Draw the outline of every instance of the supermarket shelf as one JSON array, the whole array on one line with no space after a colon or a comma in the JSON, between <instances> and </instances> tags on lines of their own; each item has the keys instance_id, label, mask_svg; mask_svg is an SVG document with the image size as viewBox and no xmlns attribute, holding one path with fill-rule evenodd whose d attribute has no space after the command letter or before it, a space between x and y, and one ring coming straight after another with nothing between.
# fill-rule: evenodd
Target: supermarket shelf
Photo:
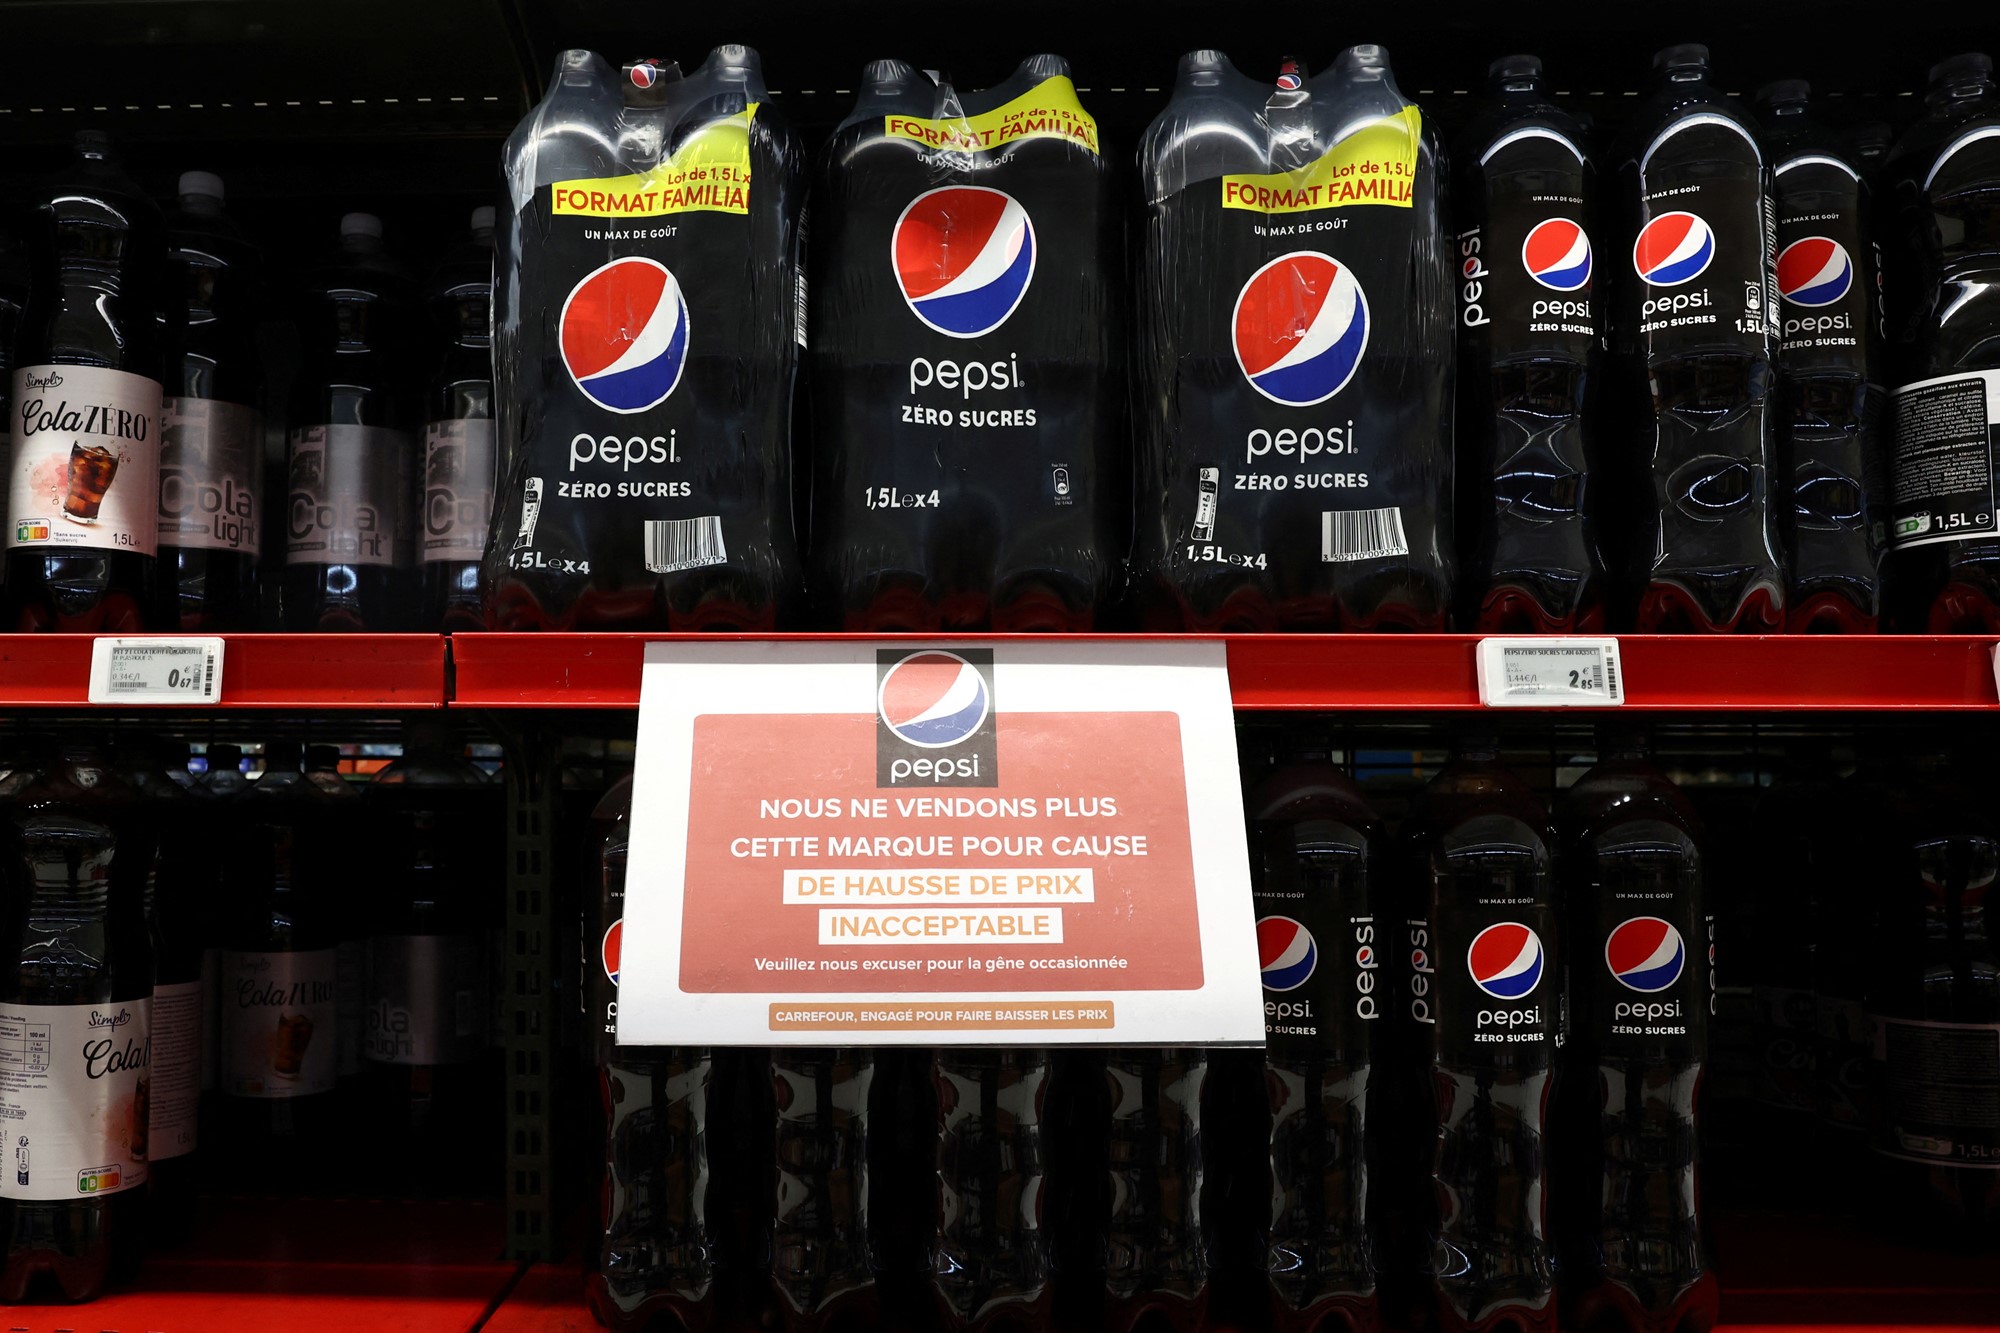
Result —
<instances>
[{"instance_id":1,"label":"supermarket shelf","mask_svg":"<svg viewBox=\"0 0 2000 1333\"><path fill-rule=\"evenodd\" d=\"M225 634L221 709L374 710L442 708L446 695L446 639L441 635ZM90 708L87 692L92 652L91 635L0 635L0 707Z\"/></svg>"},{"instance_id":2,"label":"supermarket shelf","mask_svg":"<svg viewBox=\"0 0 2000 1333\"><path fill-rule=\"evenodd\" d=\"M1992 639L1973 636L1783 637L1621 636L1628 708L1649 711L1896 710L1984 709L2000 705L1995 686ZM1238 635L1225 637L1235 707L1246 710L1319 709L1394 711L1479 709L1472 635ZM636 634L484 634L453 636L454 707L631 709L637 705L645 644L678 636ZM911 636L912 642L1005 640L1008 636ZM764 639L825 639L830 635L778 635ZM1122 643L1162 636L1117 636Z\"/></svg>"}]
</instances>

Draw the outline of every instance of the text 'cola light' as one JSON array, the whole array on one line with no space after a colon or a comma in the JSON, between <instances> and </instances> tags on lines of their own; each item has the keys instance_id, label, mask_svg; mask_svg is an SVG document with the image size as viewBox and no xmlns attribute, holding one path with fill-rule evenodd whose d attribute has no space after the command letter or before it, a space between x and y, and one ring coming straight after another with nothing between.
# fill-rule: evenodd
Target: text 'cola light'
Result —
<instances>
[{"instance_id":1,"label":"text 'cola light'","mask_svg":"<svg viewBox=\"0 0 2000 1333\"><path fill-rule=\"evenodd\" d=\"M1289 61L1271 85L1246 78L1215 50L1183 56L1171 103L1147 130L1140 152L1144 210L1137 300L1140 403L1135 549L1142 617L1148 628L1206 630L1442 630L1450 610L1452 296L1434 140L1419 109L1399 93L1381 47L1355 46L1313 79Z\"/></svg>"}]
</instances>

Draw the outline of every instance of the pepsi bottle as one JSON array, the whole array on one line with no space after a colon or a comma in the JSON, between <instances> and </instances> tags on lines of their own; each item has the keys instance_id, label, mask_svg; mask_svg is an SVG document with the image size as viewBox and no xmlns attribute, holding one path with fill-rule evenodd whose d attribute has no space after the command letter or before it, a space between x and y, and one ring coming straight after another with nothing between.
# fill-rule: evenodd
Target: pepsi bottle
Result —
<instances>
[{"instance_id":1,"label":"pepsi bottle","mask_svg":"<svg viewBox=\"0 0 2000 1333\"><path fill-rule=\"evenodd\" d=\"M339 251L312 279L301 331L304 362L292 392L288 455L287 554L281 589L282 623L288 631L391 631L411 627L415 593L410 496L414 452L415 402L407 370L413 350L414 288L407 270L384 251L381 222L371 215L354 213L341 218Z\"/></svg>"},{"instance_id":2,"label":"pepsi bottle","mask_svg":"<svg viewBox=\"0 0 2000 1333\"><path fill-rule=\"evenodd\" d=\"M1934 66L1923 119L1898 142L1883 167L1897 252L1908 259L1897 299L1902 346L1891 418L1891 537L1900 622L1909 629L1934 633L1989 633L2000 627L2000 529L1992 432L2000 418L2000 221L2000 136L2000 99L1995 98L1992 61L1969 53Z\"/></svg>"},{"instance_id":3,"label":"pepsi bottle","mask_svg":"<svg viewBox=\"0 0 2000 1333\"><path fill-rule=\"evenodd\" d=\"M1717 1319L1718 1289L1702 1233L1698 1105L1715 996L1713 919L1706 909L1699 824L1686 798L1652 763L1643 732L1617 727L1601 736L1599 763L1567 791L1558 814L1564 845L1572 1022L1564 1064L1565 1100L1561 1209L1564 1232L1564 1317L1571 1328L1639 1333L1706 1333Z\"/></svg>"},{"instance_id":4,"label":"pepsi bottle","mask_svg":"<svg viewBox=\"0 0 2000 1333\"><path fill-rule=\"evenodd\" d=\"M898 60L868 65L854 110L835 132L818 176L813 212L811 342L816 412L814 534L817 589L827 623L860 630L1080 630L1095 627L1111 592L1129 506L1123 457L1122 230L1113 170L1061 57L1032 56L996 87L962 91Z\"/></svg>"},{"instance_id":5,"label":"pepsi bottle","mask_svg":"<svg viewBox=\"0 0 2000 1333\"><path fill-rule=\"evenodd\" d=\"M882 1302L875 1275L879 1260L871 1227L869 1141L876 1070L876 1054L865 1048L774 1049L768 1062L777 1112L771 1149L776 1168L769 1218L769 1320L787 1333L859 1333L878 1326Z\"/></svg>"},{"instance_id":6,"label":"pepsi bottle","mask_svg":"<svg viewBox=\"0 0 2000 1333\"><path fill-rule=\"evenodd\" d=\"M162 408L160 336L157 317L167 244L158 207L125 175L108 135L79 131L72 163L36 191L24 225L31 285L14 348L11 403L14 423L5 530L7 627L22 631L128 632L156 627L159 476Z\"/></svg>"},{"instance_id":7,"label":"pepsi bottle","mask_svg":"<svg viewBox=\"0 0 2000 1333\"><path fill-rule=\"evenodd\" d=\"M208 172L186 172L178 183L178 205L167 221L169 282L164 324L166 391L160 467L159 512L160 576L169 606L165 626L186 631L244 630L258 627L260 550L264 513L264 442L260 404L262 385L257 343L258 254L241 230L225 213L223 180Z\"/></svg>"},{"instance_id":8,"label":"pepsi bottle","mask_svg":"<svg viewBox=\"0 0 2000 1333\"><path fill-rule=\"evenodd\" d=\"M1261 1260L1263 1299L1277 1333L1307 1333L1319 1329L1367 1333L1380 1327L1375 1213L1371 1207L1373 1104L1383 1096L1375 1081L1375 1052L1388 998L1380 963L1389 934L1378 912L1386 849L1380 817L1331 758L1323 738L1307 737L1291 746L1290 761L1271 770L1249 797L1251 864L1266 1012L1264 1074L1268 1151L1254 1197L1266 1202L1265 1216L1248 1220L1266 1239Z\"/></svg>"},{"instance_id":9,"label":"pepsi bottle","mask_svg":"<svg viewBox=\"0 0 2000 1333\"><path fill-rule=\"evenodd\" d=\"M771 630L796 598L799 580L792 521L790 402L803 330L799 273L802 147L771 102L755 51L719 46L693 75L651 60L617 68L587 50L562 52L547 95L512 134L502 156L511 201L497 233L494 364L498 433L512 451L481 576L488 624L504 630Z\"/></svg>"},{"instance_id":10,"label":"pepsi bottle","mask_svg":"<svg viewBox=\"0 0 2000 1333\"><path fill-rule=\"evenodd\" d=\"M1139 152L1145 212L1138 281L1139 434L1135 551L1141 615L1148 628L1203 630L1440 630L1450 609L1452 303L1436 140L1419 110L1399 93L1381 47L1355 46L1313 79L1288 61L1272 86L1243 77L1216 50L1183 56L1171 102L1148 129Z\"/></svg>"},{"instance_id":11,"label":"pepsi bottle","mask_svg":"<svg viewBox=\"0 0 2000 1333\"><path fill-rule=\"evenodd\" d=\"M1601 366L1601 312L1590 226L1596 218L1596 179L1582 126L1548 99L1538 58L1523 55L1497 60L1489 69L1489 99L1465 133L1458 165L1460 405L1468 503L1463 509L1466 620L1482 633L1599 632L1605 624L1606 578L1595 530L1593 407Z\"/></svg>"},{"instance_id":12,"label":"pepsi bottle","mask_svg":"<svg viewBox=\"0 0 2000 1333\"><path fill-rule=\"evenodd\" d=\"M1106 1173L1099 1233L1102 1280L1099 1300L1087 1306L1089 1326L1119 1333L1165 1328L1173 1333L1192 1333L1203 1325L1210 1301L1210 1251L1203 1210L1206 1162L1203 1134L1203 1096L1209 1070L1209 1053L1197 1047L1110 1050L1101 1063L1109 1132L1103 1134Z\"/></svg>"},{"instance_id":13,"label":"pepsi bottle","mask_svg":"<svg viewBox=\"0 0 2000 1333\"><path fill-rule=\"evenodd\" d=\"M496 462L491 345L491 305L495 210L489 206L473 210L470 237L453 248L432 278L425 293L435 358L426 393L420 503L420 626L447 632L482 629L485 622L477 578L491 520Z\"/></svg>"},{"instance_id":14,"label":"pepsi bottle","mask_svg":"<svg viewBox=\"0 0 2000 1333\"><path fill-rule=\"evenodd\" d=\"M1477 730L1466 735L1413 811L1406 831L1421 859L1404 920L1407 970L1403 985L1417 1042L1411 1104L1429 1132L1423 1163L1431 1202L1420 1214L1423 1252L1418 1261L1431 1318L1446 1333L1507 1328L1516 1333L1551 1333L1556 1325L1556 1265L1548 1215L1550 1164L1546 1140L1565 1006L1554 880L1553 834L1542 802L1501 762L1496 735Z\"/></svg>"},{"instance_id":15,"label":"pepsi bottle","mask_svg":"<svg viewBox=\"0 0 2000 1333\"><path fill-rule=\"evenodd\" d=\"M954 1048L937 1051L929 1061L937 1108L935 1179L937 1223L929 1257L932 1295L943 1325L950 1330L1015 1330L1026 1333L1045 1327L1053 1301L1050 1235L1043 1218L1047 1183L1045 1110L1052 1071L1047 1049L1002 1050Z\"/></svg>"},{"instance_id":16,"label":"pepsi bottle","mask_svg":"<svg viewBox=\"0 0 2000 1333\"><path fill-rule=\"evenodd\" d=\"M1648 407L1630 425L1633 456L1643 460L1630 553L1636 628L1643 632L1777 632L1785 627L1786 586L1777 518L1771 502L1773 365L1777 334L1771 172L1752 121L1708 82L1708 49L1681 44L1655 55L1655 87L1620 148L1617 211L1622 227L1618 291L1612 302L1614 343L1623 364L1621 394Z\"/></svg>"},{"instance_id":17,"label":"pepsi bottle","mask_svg":"<svg viewBox=\"0 0 2000 1333\"><path fill-rule=\"evenodd\" d=\"M1868 227L1874 208L1861 161L1841 140L1808 117L1808 84L1787 79L1759 90L1758 99L1774 172L1782 426L1789 472L1778 480L1790 493L1787 628L1793 632L1876 632L1881 620L1886 531L1879 423L1883 405L1880 254Z\"/></svg>"}]
</instances>

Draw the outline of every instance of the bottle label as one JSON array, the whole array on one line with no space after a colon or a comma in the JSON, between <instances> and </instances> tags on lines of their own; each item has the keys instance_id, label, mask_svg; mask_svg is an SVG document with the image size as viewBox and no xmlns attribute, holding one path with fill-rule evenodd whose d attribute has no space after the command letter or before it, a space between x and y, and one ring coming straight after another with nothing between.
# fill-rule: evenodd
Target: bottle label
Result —
<instances>
[{"instance_id":1,"label":"bottle label","mask_svg":"<svg viewBox=\"0 0 2000 1333\"><path fill-rule=\"evenodd\" d=\"M1865 376L1869 368L1861 350L1882 331L1880 264L1876 249L1864 233L1865 188L1855 170L1835 157L1809 153L1779 164L1776 170L1777 209L1776 262L1779 303L1781 364L1793 374L1824 369Z\"/></svg>"},{"instance_id":2,"label":"bottle label","mask_svg":"<svg viewBox=\"0 0 2000 1333\"><path fill-rule=\"evenodd\" d=\"M1487 196L1485 225L1459 234L1456 276L1461 329L1487 358L1505 359L1532 349L1541 357L1553 352L1580 363L1590 357L1599 333L1600 258L1587 227L1591 215L1584 191L1589 172L1582 149L1552 129L1511 134L1490 149L1480 165Z\"/></svg>"},{"instance_id":3,"label":"bottle label","mask_svg":"<svg viewBox=\"0 0 2000 1333\"><path fill-rule=\"evenodd\" d=\"M162 1160L192 1153L197 1146L197 1120L202 1081L203 1030L203 984L198 981L156 985L151 1002L151 1098L150 1143L152 1160Z\"/></svg>"},{"instance_id":4,"label":"bottle label","mask_svg":"<svg viewBox=\"0 0 2000 1333\"><path fill-rule=\"evenodd\" d=\"M157 381L126 372L93 367L39 365L16 368L12 380L15 431L6 526L6 548L74 549L91 548L153 556L157 551L162 392Z\"/></svg>"},{"instance_id":5,"label":"bottle label","mask_svg":"<svg viewBox=\"0 0 2000 1333\"><path fill-rule=\"evenodd\" d=\"M1893 405L1890 527L1892 544L1899 548L1991 538L1996 532L1995 443L2000 437L2000 371L1977 371L1914 382L1897 389Z\"/></svg>"},{"instance_id":6,"label":"bottle label","mask_svg":"<svg viewBox=\"0 0 2000 1333\"><path fill-rule=\"evenodd\" d=\"M1261 872L1254 886L1268 1056L1273 1062L1289 1057L1322 1057L1335 1061L1368 1063L1373 1025L1383 1012L1388 984L1381 968L1381 930L1368 904L1368 841L1363 833L1335 819L1259 827L1252 835L1261 845Z\"/></svg>"},{"instance_id":7,"label":"bottle label","mask_svg":"<svg viewBox=\"0 0 2000 1333\"><path fill-rule=\"evenodd\" d=\"M291 434L287 511L288 564L338 564L391 567L407 557L408 525L405 518L410 442L402 433L381 428L347 425L298 427Z\"/></svg>"},{"instance_id":8,"label":"bottle label","mask_svg":"<svg viewBox=\"0 0 2000 1333\"><path fill-rule=\"evenodd\" d=\"M1817 999L1816 1108L1822 1123L1853 1133L1863 1132L1873 1120L1874 1089L1869 1067L1873 1051L1869 1017L1861 1002L1821 992Z\"/></svg>"},{"instance_id":9,"label":"bottle label","mask_svg":"<svg viewBox=\"0 0 2000 1333\"><path fill-rule=\"evenodd\" d=\"M476 1060L484 1050L488 1018L484 967L477 939L465 936L391 936L374 938L368 944L366 1000L362 1054L369 1061L402 1065L462 1064Z\"/></svg>"},{"instance_id":10,"label":"bottle label","mask_svg":"<svg viewBox=\"0 0 2000 1333\"><path fill-rule=\"evenodd\" d=\"M1576 942L1577 991L1590 1043L1599 1054L1650 1056L1664 1051L1669 1059L1690 1062L1706 1059L1708 1030L1717 1005L1713 919L1694 910L1702 893L1695 872L1674 867L1654 873L1635 872L1626 883L1591 884L1589 920Z\"/></svg>"},{"instance_id":11,"label":"bottle label","mask_svg":"<svg viewBox=\"0 0 2000 1333\"><path fill-rule=\"evenodd\" d=\"M1877 1017L1875 1031L1875 1054L1884 1071L1884 1113L1876 1150L1884 1155L1935 1165L2000 1170L2000 1024L1960 1024Z\"/></svg>"},{"instance_id":12,"label":"bottle label","mask_svg":"<svg viewBox=\"0 0 2000 1333\"><path fill-rule=\"evenodd\" d=\"M23 1200L72 1200L104 1195L143 1185L148 1177L151 1100L149 1068L150 1000L134 999L91 1005L47 1006L0 1003L0 1131L4 1132L5 1163L0 1175L0 1197Z\"/></svg>"},{"instance_id":13,"label":"bottle label","mask_svg":"<svg viewBox=\"0 0 2000 1333\"><path fill-rule=\"evenodd\" d=\"M1624 261L1623 287L1629 293L1624 322L1650 357L1675 356L1702 345L1721 345L1767 355L1778 332L1777 287L1772 246L1776 217L1757 149L1745 129L1720 117L1688 117L1665 132L1653 145L1655 161L1673 153L1685 161L1698 161L1711 150L1718 161L1700 173L1654 171L1646 176L1634 244ZM1685 139L1685 147L1667 148L1669 138Z\"/></svg>"},{"instance_id":14,"label":"bottle label","mask_svg":"<svg viewBox=\"0 0 2000 1333\"><path fill-rule=\"evenodd\" d=\"M213 550L255 556L259 553L264 469L261 417L252 407L205 399L174 397L165 400L159 487L159 538L161 546Z\"/></svg>"},{"instance_id":15,"label":"bottle label","mask_svg":"<svg viewBox=\"0 0 2000 1333\"><path fill-rule=\"evenodd\" d=\"M225 1094L248 1098L293 1098L328 1092L334 1087L337 1067L337 962L335 949L263 953L224 951L221 958L221 1020L222 1088Z\"/></svg>"},{"instance_id":16,"label":"bottle label","mask_svg":"<svg viewBox=\"0 0 2000 1333\"><path fill-rule=\"evenodd\" d=\"M220 1017L220 950L207 947L202 954L200 987L202 1008L200 1033L201 1051L201 1091L205 1094L216 1090L220 1066L219 1027Z\"/></svg>"},{"instance_id":17,"label":"bottle label","mask_svg":"<svg viewBox=\"0 0 2000 1333\"><path fill-rule=\"evenodd\" d=\"M495 423L490 419L456 419L429 423L425 435L422 554L425 561L478 561L483 557L493 503L496 456Z\"/></svg>"},{"instance_id":18,"label":"bottle label","mask_svg":"<svg viewBox=\"0 0 2000 1333\"><path fill-rule=\"evenodd\" d=\"M1519 1068L1551 1066L1563 1036L1562 984L1556 953L1558 934L1554 906L1529 895L1481 895L1471 904L1434 906L1436 1058L1455 1065L1481 1064L1502 1056Z\"/></svg>"},{"instance_id":19,"label":"bottle label","mask_svg":"<svg viewBox=\"0 0 2000 1333\"><path fill-rule=\"evenodd\" d=\"M1796 1113L1811 1113L1815 1105L1815 1053L1818 1042L1816 1001L1812 991L1759 985L1753 991L1756 1010L1756 1031L1761 1054L1755 1092L1757 1101Z\"/></svg>"}]
</instances>

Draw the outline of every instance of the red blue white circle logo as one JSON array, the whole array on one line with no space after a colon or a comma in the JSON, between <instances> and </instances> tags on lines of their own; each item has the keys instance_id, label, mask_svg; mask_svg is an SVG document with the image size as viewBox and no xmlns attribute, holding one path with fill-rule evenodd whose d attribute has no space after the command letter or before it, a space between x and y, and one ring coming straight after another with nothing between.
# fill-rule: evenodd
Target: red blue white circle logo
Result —
<instances>
[{"instance_id":1,"label":"red blue white circle logo","mask_svg":"<svg viewBox=\"0 0 2000 1333\"><path fill-rule=\"evenodd\" d=\"M634 64L630 70L630 81L638 89L651 89L659 79L660 75L658 59L647 59Z\"/></svg>"},{"instance_id":2,"label":"red blue white circle logo","mask_svg":"<svg viewBox=\"0 0 2000 1333\"><path fill-rule=\"evenodd\" d=\"M1671 923L1657 917L1637 917L1625 921L1613 929L1607 939L1605 950L1606 963L1613 977L1628 989L1645 993L1664 991L1680 979L1685 963L1685 950L1682 935Z\"/></svg>"},{"instance_id":3,"label":"red blue white circle logo","mask_svg":"<svg viewBox=\"0 0 2000 1333\"><path fill-rule=\"evenodd\" d=\"M1232 334L1238 364L1254 389L1267 398L1287 406L1309 406L1332 398L1353 378L1365 349L1369 330L1369 313L1365 294L1349 268L1323 253L1300 250L1274 259L1256 271L1242 288L1234 308Z\"/></svg>"},{"instance_id":4,"label":"red blue white circle logo","mask_svg":"<svg viewBox=\"0 0 2000 1333\"><path fill-rule=\"evenodd\" d=\"M884 676L878 692L878 713L881 720L898 739L921 748L943 748L961 743L981 729L990 710L990 697L984 679L973 665L955 654L939 650L927 650L909 655L893 665Z\"/></svg>"},{"instance_id":5,"label":"red blue white circle logo","mask_svg":"<svg viewBox=\"0 0 2000 1333\"><path fill-rule=\"evenodd\" d=\"M984 187L945 186L921 194L904 209L892 230L892 263L903 296L914 314L931 329L954 338L976 338L999 328L1020 304L1032 280L1037 254L1035 230L1026 209L1008 193Z\"/></svg>"},{"instance_id":6,"label":"red blue white circle logo","mask_svg":"<svg viewBox=\"0 0 2000 1333\"><path fill-rule=\"evenodd\" d=\"M1578 291L1589 283L1592 270L1592 252L1588 236L1581 225L1570 219L1557 217L1547 219L1532 228L1523 242L1522 261L1527 272L1534 281L1549 289L1564 292Z\"/></svg>"},{"instance_id":7,"label":"red blue white circle logo","mask_svg":"<svg viewBox=\"0 0 2000 1333\"><path fill-rule=\"evenodd\" d=\"M1665 287L1681 285L1700 275L1709 265L1715 255L1715 238L1709 224L1699 216L1688 212L1677 211L1663 214L1645 224L1634 243L1633 260L1635 273L1650 286Z\"/></svg>"},{"instance_id":8,"label":"red blue white circle logo","mask_svg":"<svg viewBox=\"0 0 2000 1333\"><path fill-rule=\"evenodd\" d=\"M1468 950L1467 964L1472 979L1479 989L1495 999L1510 1001L1522 999L1536 989L1545 969L1545 953L1539 935L1527 925L1516 922L1501 922L1488 927L1475 936Z\"/></svg>"},{"instance_id":9,"label":"red blue white circle logo","mask_svg":"<svg viewBox=\"0 0 2000 1333\"><path fill-rule=\"evenodd\" d=\"M560 315L559 342L564 365L576 387L596 405L619 414L637 413L658 405L675 390L687 361L689 326L687 305L675 276L662 264L641 256L611 261L578 281L565 301Z\"/></svg>"},{"instance_id":10,"label":"red blue white circle logo","mask_svg":"<svg viewBox=\"0 0 2000 1333\"><path fill-rule=\"evenodd\" d=\"M1814 236L1800 239L1787 246L1777 258L1777 277L1780 294L1787 302L1804 307L1822 307L1836 303L1848 295L1853 283L1854 267L1849 254L1841 244L1829 237Z\"/></svg>"},{"instance_id":11,"label":"red blue white circle logo","mask_svg":"<svg viewBox=\"0 0 2000 1333\"><path fill-rule=\"evenodd\" d=\"M1261 918L1256 924L1263 987L1272 991L1291 991L1304 984L1312 976L1317 964L1317 945L1310 931L1297 920L1282 915Z\"/></svg>"},{"instance_id":12,"label":"red blue white circle logo","mask_svg":"<svg viewBox=\"0 0 2000 1333\"><path fill-rule=\"evenodd\" d=\"M619 984L622 946L622 918L612 922L602 938L600 949L601 963L608 978L615 985Z\"/></svg>"}]
</instances>

